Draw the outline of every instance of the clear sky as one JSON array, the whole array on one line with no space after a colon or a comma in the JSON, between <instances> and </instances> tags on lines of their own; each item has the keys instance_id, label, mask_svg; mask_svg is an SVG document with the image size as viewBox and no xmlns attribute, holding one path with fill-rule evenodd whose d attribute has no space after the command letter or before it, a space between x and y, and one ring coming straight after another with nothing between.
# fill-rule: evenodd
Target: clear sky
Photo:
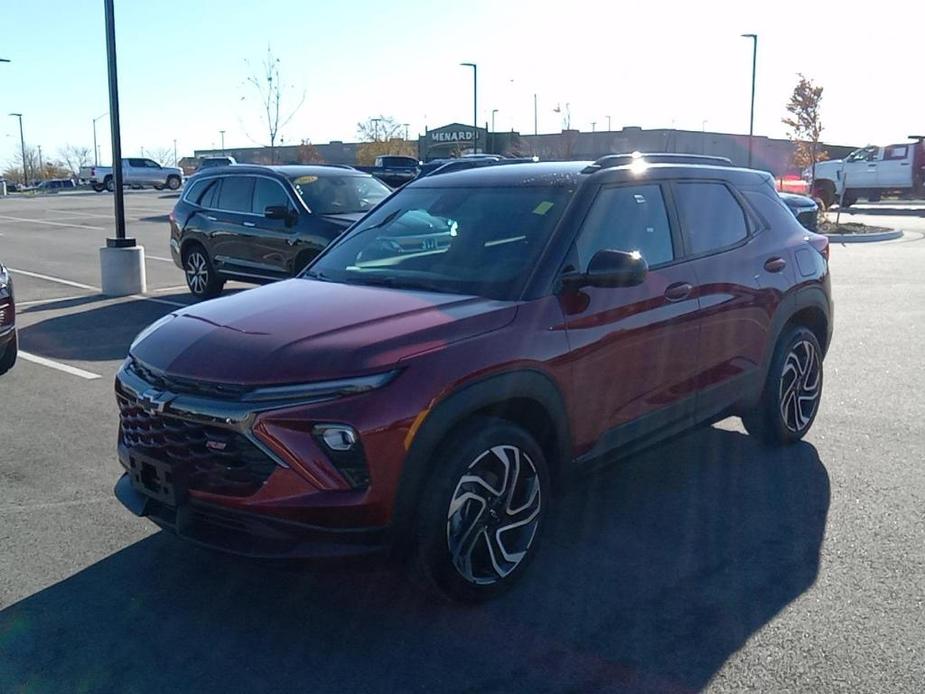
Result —
<instances>
[{"instance_id":1,"label":"clear sky","mask_svg":"<svg viewBox=\"0 0 925 694\"><path fill-rule=\"evenodd\" d=\"M409 123L412 134L454 121L471 122L471 70L458 65L462 60L479 64L479 120L484 124L496 108L496 128L533 132L533 93L538 93L540 132L555 132L563 126L555 104L571 104L572 127L605 129L610 114L614 130L626 125L747 132L752 46L740 33L759 33L756 134L784 136L784 106L800 71L824 86L824 140L841 144L887 143L925 132L925 1L884 3L882 12L867 4L859 14L851 2L585 2L517 2L474 0L450 3L427 0L366 1L192 0L165 2L115 0L124 154L177 144L180 155L217 145L223 128L227 147L261 144L267 139L245 78L271 43L294 102L305 92L305 103L282 133L286 142L354 140L357 121L381 113ZM91 119L108 110L103 0L1 1L0 6L0 56L13 62L0 64L0 166L10 160L19 145L17 122L5 113L23 112L26 141L53 155L64 143L92 145ZM104 117L98 124L103 160L109 162L109 125Z\"/></svg>"}]
</instances>

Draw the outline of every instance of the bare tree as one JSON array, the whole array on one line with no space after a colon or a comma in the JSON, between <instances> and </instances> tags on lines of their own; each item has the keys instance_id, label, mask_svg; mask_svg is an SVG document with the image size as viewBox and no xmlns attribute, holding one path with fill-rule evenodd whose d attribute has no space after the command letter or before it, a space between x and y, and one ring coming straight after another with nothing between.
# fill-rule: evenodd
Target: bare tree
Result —
<instances>
[{"instance_id":1,"label":"bare tree","mask_svg":"<svg viewBox=\"0 0 925 694\"><path fill-rule=\"evenodd\" d=\"M379 116L371 117L362 122L357 123L357 137L362 142L383 142L398 138L402 130L402 124L398 123L394 117L380 114Z\"/></svg>"},{"instance_id":2,"label":"bare tree","mask_svg":"<svg viewBox=\"0 0 925 694\"><path fill-rule=\"evenodd\" d=\"M27 178L23 178L23 158L21 153L17 151L13 158L9 160L8 164L4 171L4 178L9 181L21 184L27 184L37 178L37 173L39 169L37 149L26 144L25 151Z\"/></svg>"},{"instance_id":3,"label":"bare tree","mask_svg":"<svg viewBox=\"0 0 925 694\"><path fill-rule=\"evenodd\" d=\"M802 170L808 167L812 168L812 181L811 185L815 185L815 165L829 157L820 147L821 134L823 130L820 109L823 93L823 87L817 85L800 73L799 80L786 107L788 114L782 121L789 128L788 137L795 143L794 164Z\"/></svg>"},{"instance_id":4,"label":"bare tree","mask_svg":"<svg viewBox=\"0 0 925 694\"><path fill-rule=\"evenodd\" d=\"M247 77L247 82L254 87L267 131L271 153L271 163L276 161L275 151L276 143L280 130L289 123L304 103L305 95L304 89L296 106L290 110L283 106L284 97L294 85L284 85L280 76L280 60L273 55L270 45L268 43L266 55L262 63L254 73ZM246 101L246 96L241 98Z\"/></svg>"},{"instance_id":5,"label":"bare tree","mask_svg":"<svg viewBox=\"0 0 925 694\"><path fill-rule=\"evenodd\" d=\"M562 125L563 130L571 130L571 114L570 103L566 102L564 110L559 103L552 111L561 115Z\"/></svg>"},{"instance_id":6,"label":"bare tree","mask_svg":"<svg viewBox=\"0 0 925 694\"><path fill-rule=\"evenodd\" d=\"M163 167L169 166L173 166L174 152L173 147L156 147L147 150L147 155Z\"/></svg>"},{"instance_id":7,"label":"bare tree","mask_svg":"<svg viewBox=\"0 0 925 694\"><path fill-rule=\"evenodd\" d=\"M71 173L76 178L79 174L80 167L89 166L93 159L92 148L78 145L65 144L58 153L64 165Z\"/></svg>"}]
</instances>

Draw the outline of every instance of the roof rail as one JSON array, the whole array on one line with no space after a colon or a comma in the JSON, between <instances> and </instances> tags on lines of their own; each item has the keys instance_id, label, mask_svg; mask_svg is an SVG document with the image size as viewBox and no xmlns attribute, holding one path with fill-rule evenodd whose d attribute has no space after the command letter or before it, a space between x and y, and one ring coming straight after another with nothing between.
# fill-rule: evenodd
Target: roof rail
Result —
<instances>
[{"instance_id":1,"label":"roof rail","mask_svg":"<svg viewBox=\"0 0 925 694\"><path fill-rule=\"evenodd\" d=\"M671 153L646 153L634 152L630 154L611 154L600 158L584 169L582 173L591 173L601 170L631 164L638 161L648 164L693 164L719 166L732 166L731 160L725 157L706 155Z\"/></svg>"}]
</instances>

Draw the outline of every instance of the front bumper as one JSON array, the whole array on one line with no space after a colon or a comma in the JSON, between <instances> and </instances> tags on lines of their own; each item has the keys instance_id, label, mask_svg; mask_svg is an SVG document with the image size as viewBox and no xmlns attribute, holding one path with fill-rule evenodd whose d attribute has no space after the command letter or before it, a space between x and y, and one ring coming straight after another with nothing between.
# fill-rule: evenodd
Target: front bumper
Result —
<instances>
[{"instance_id":1,"label":"front bumper","mask_svg":"<svg viewBox=\"0 0 925 694\"><path fill-rule=\"evenodd\" d=\"M367 528L333 529L269 517L231 508L190 500L173 508L134 489L127 472L121 476L114 488L115 497L135 515L148 518L160 527L196 544L238 555L257 558L341 558L385 554L388 550L388 528Z\"/></svg>"}]
</instances>

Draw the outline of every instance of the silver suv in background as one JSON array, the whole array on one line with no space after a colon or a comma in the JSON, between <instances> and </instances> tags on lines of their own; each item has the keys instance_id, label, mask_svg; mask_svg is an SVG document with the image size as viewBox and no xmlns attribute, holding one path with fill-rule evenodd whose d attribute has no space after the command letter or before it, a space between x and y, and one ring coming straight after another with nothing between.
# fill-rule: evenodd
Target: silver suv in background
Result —
<instances>
[{"instance_id":1,"label":"silver suv in background","mask_svg":"<svg viewBox=\"0 0 925 694\"><path fill-rule=\"evenodd\" d=\"M163 167L152 159L142 158L124 158L122 162L122 173L124 184L133 187L139 187L150 186L158 190L166 188L173 190L179 189L183 181L183 173L181 169L173 167ZM91 167L82 167L80 171L80 178L88 180L95 191L100 192L104 190L113 191L115 187L112 167L93 166Z\"/></svg>"}]
</instances>

